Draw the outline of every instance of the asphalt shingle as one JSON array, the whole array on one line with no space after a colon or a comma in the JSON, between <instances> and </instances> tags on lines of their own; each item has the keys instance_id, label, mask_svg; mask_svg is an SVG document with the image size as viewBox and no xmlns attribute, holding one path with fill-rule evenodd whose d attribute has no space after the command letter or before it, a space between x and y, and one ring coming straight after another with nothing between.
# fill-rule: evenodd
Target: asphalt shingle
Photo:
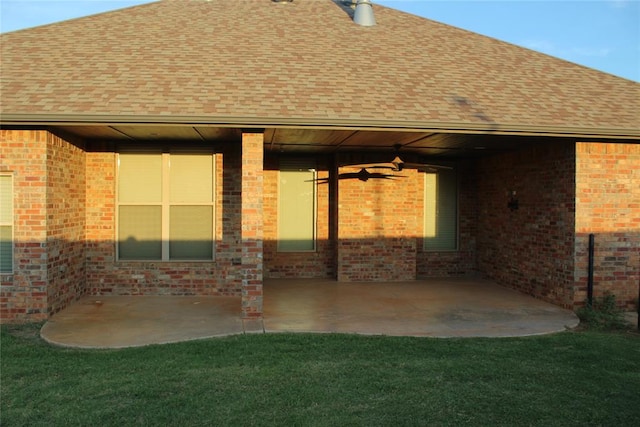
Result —
<instances>
[{"instance_id":1,"label":"asphalt shingle","mask_svg":"<svg viewBox=\"0 0 640 427\"><path fill-rule=\"evenodd\" d=\"M120 116L166 116L210 118L213 122L243 118L258 123L262 118L281 119L302 124L367 122L420 124L437 123L511 129L541 127L614 130L621 135L640 135L640 84L470 32L375 4L376 27L356 26L341 3L330 0L295 0L281 5L270 0L168 0L2 35L0 41L2 50L0 95L3 115Z\"/></svg>"}]
</instances>

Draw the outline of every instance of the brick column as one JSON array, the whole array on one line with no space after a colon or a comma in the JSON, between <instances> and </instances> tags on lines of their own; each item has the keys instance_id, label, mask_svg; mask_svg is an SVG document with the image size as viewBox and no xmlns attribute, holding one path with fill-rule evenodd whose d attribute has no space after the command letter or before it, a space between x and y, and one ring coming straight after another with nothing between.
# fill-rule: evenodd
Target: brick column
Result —
<instances>
[{"instance_id":1,"label":"brick column","mask_svg":"<svg viewBox=\"0 0 640 427\"><path fill-rule=\"evenodd\" d=\"M254 130L249 132L243 132L242 139L242 158L241 169L242 173L241 196L241 268L240 275L242 279L242 315L244 319L261 319L263 311L263 176L263 152L264 136L262 132Z\"/></svg>"}]
</instances>

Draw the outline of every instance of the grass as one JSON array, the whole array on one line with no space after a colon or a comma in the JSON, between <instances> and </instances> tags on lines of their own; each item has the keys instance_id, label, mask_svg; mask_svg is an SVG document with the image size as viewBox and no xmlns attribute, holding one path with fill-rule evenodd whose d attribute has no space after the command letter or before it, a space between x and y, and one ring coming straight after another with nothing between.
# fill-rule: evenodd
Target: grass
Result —
<instances>
[{"instance_id":1,"label":"grass","mask_svg":"<svg viewBox=\"0 0 640 427\"><path fill-rule=\"evenodd\" d=\"M640 415L640 335L631 333L569 332L539 337L488 339L440 339L297 334L247 335L175 344L118 350L81 350L52 347L39 340L35 326L3 326L1 340L1 426L134 425L301 426L496 425L586 426L591 425L636 425Z\"/></svg>"}]
</instances>

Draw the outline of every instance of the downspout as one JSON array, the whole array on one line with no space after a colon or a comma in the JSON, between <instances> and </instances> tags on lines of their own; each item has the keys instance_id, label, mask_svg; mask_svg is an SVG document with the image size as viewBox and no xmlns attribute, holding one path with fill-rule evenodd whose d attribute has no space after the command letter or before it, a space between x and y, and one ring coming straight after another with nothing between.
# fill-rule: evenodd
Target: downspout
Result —
<instances>
[{"instance_id":1,"label":"downspout","mask_svg":"<svg viewBox=\"0 0 640 427\"><path fill-rule=\"evenodd\" d=\"M593 308L593 302L594 262L594 257L595 237L593 233L589 234L588 259L588 272L587 295L587 303L589 308Z\"/></svg>"}]
</instances>

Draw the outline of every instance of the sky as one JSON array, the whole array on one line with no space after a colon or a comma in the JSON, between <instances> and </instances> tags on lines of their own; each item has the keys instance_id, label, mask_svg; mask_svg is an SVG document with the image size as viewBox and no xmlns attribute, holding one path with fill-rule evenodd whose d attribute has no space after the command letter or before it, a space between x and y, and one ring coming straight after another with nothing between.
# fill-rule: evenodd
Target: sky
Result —
<instances>
[{"instance_id":1,"label":"sky","mask_svg":"<svg viewBox=\"0 0 640 427\"><path fill-rule=\"evenodd\" d=\"M640 0L503 0L499 1L481 0L372 0L373 3L390 7L492 37L625 78L640 82ZM146 0L0 0L0 32L7 32L150 2Z\"/></svg>"}]
</instances>

